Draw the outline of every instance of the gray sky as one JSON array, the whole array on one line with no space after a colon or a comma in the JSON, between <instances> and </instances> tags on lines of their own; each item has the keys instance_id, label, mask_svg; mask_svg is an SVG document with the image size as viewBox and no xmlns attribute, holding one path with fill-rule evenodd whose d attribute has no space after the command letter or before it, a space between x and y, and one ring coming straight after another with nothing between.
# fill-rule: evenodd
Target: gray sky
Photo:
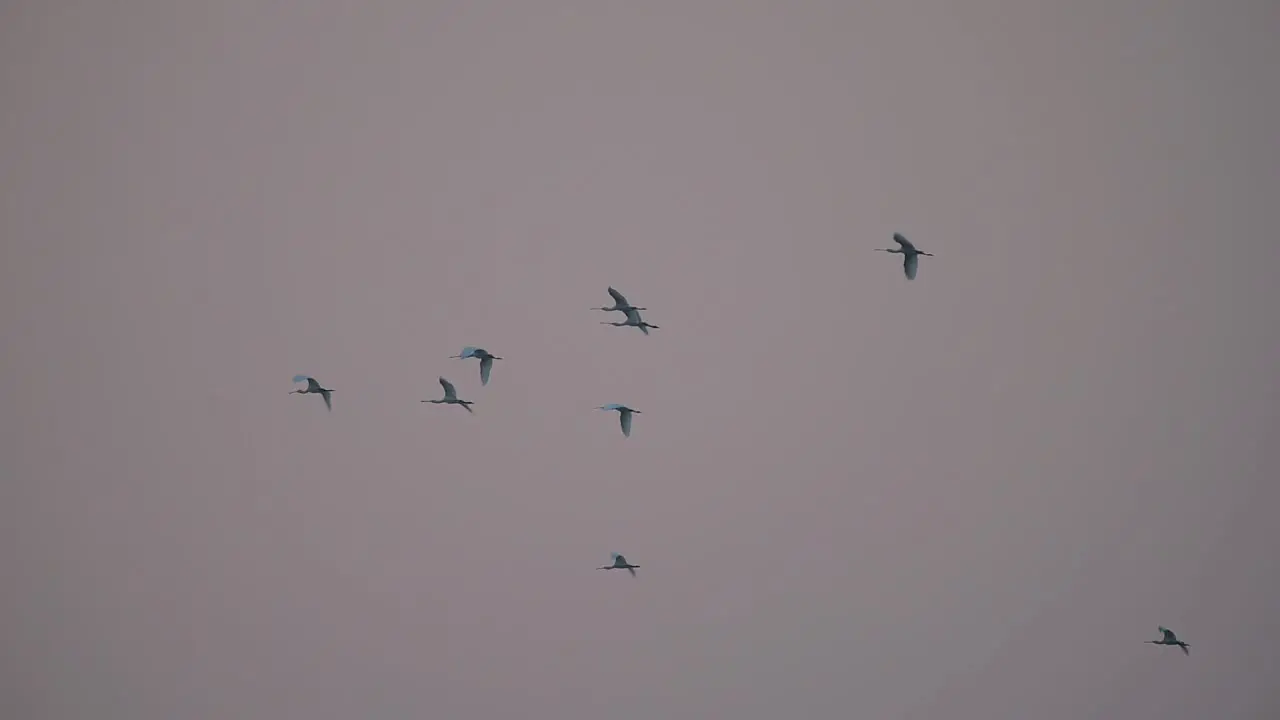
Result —
<instances>
[{"instance_id":1,"label":"gray sky","mask_svg":"<svg viewBox=\"0 0 1280 720\"><path fill-rule=\"evenodd\" d=\"M1280 246L1271 227L1280 188L1280 7L1268 0L876 1L644 0L215 2L10 0L0 10L0 316L3 329L0 514L0 715L17 720L653 719L1182 719L1275 717L1280 627L1278 400ZM598 325L611 283L647 308L654 335ZM910 284L886 248L897 230L931 253ZM311 373L336 391L331 415L318 397L288 395L294 373ZM475 362L447 359L469 343L503 356L483 389ZM596 406L612 401L641 409L630 439ZM439 396L441 373L477 411L417 402ZM642 566L638 577L594 571L614 550ZM1142 644L1170 625L1194 651Z\"/></svg>"}]
</instances>

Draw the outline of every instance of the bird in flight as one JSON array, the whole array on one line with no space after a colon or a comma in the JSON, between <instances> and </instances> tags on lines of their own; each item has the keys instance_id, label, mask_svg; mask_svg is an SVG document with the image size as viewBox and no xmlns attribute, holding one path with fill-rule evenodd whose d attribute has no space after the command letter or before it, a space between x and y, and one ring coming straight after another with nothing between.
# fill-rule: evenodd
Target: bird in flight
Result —
<instances>
[{"instance_id":1,"label":"bird in flight","mask_svg":"<svg viewBox=\"0 0 1280 720\"><path fill-rule=\"evenodd\" d=\"M877 250L892 253L900 253L904 255L904 272L908 280L914 280L917 274L918 260L919 255L931 256L934 254L920 251L907 239L899 233L894 233L893 238L900 246L900 249L895 249L877 248Z\"/></svg>"},{"instance_id":2,"label":"bird in flight","mask_svg":"<svg viewBox=\"0 0 1280 720\"><path fill-rule=\"evenodd\" d=\"M624 556L615 552L612 554L613 560L613 564L596 568L601 570L624 569L628 570L633 577L637 576L635 569L641 566L629 564Z\"/></svg>"},{"instance_id":3,"label":"bird in flight","mask_svg":"<svg viewBox=\"0 0 1280 720\"><path fill-rule=\"evenodd\" d=\"M623 405L614 403L599 407L598 410L613 411L615 410L619 412L621 430L625 437L629 437L631 432L632 414L640 414L640 411L632 409Z\"/></svg>"},{"instance_id":4,"label":"bird in flight","mask_svg":"<svg viewBox=\"0 0 1280 720\"><path fill-rule=\"evenodd\" d=\"M633 307L628 307L625 311L627 319L623 322L601 322L601 324L611 325L619 327L638 327L645 335L649 335L648 329L659 329L659 326L652 325L642 320L638 309Z\"/></svg>"},{"instance_id":5,"label":"bird in flight","mask_svg":"<svg viewBox=\"0 0 1280 720\"><path fill-rule=\"evenodd\" d=\"M470 346L466 346L458 355L449 357L464 359L475 357L480 359L480 373L482 386L488 383L494 360L503 359L490 353L486 349Z\"/></svg>"},{"instance_id":6,"label":"bird in flight","mask_svg":"<svg viewBox=\"0 0 1280 720\"><path fill-rule=\"evenodd\" d=\"M444 391L444 396L442 399L428 400L421 400L420 402L439 404L452 404L461 405L470 413L474 412L470 406L473 402L461 400L457 397L456 390L453 384L443 377L439 377L439 381Z\"/></svg>"},{"instance_id":7,"label":"bird in flight","mask_svg":"<svg viewBox=\"0 0 1280 720\"><path fill-rule=\"evenodd\" d=\"M1189 644L1178 640L1175 634L1167 628L1159 626L1157 630L1163 634L1161 640L1152 640L1144 641L1144 643L1174 646L1180 646L1185 655L1189 655Z\"/></svg>"},{"instance_id":8,"label":"bird in flight","mask_svg":"<svg viewBox=\"0 0 1280 720\"><path fill-rule=\"evenodd\" d=\"M331 411L331 397L332 389L324 388L312 377L301 375L295 375L293 379L294 383L303 382L307 382L307 388L293 390L288 394L306 394L310 393L322 395L323 399L328 410Z\"/></svg>"},{"instance_id":9,"label":"bird in flight","mask_svg":"<svg viewBox=\"0 0 1280 720\"><path fill-rule=\"evenodd\" d=\"M623 295L612 287L608 287L608 292L615 301L614 307L604 307L590 308L594 310L611 311L620 311L625 312L630 309L641 310L645 310L648 308L632 306Z\"/></svg>"}]
</instances>

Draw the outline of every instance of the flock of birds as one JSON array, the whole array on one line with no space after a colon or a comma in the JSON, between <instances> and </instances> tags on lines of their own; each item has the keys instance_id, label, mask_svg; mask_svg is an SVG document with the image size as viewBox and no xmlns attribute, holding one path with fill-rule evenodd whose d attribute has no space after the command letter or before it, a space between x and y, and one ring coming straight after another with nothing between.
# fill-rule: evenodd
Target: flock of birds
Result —
<instances>
[{"instance_id":1,"label":"flock of birds","mask_svg":"<svg viewBox=\"0 0 1280 720\"><path fill-rule=\"evenodd\" d=\"M621 322L604 322L600 323L619 327L635 327L647 336L650 330L660 328L643 320L640 311L648 309L630 304L626 297L612 286L607 290L614 301L613 306L590 308L594 310L624 313L625 319ZM921 251L901 233L894 233L893 238L899 248L876 248L880 251L903 254L903 270L907 280L914 280L917 276L919 257L934 254ZM494 361L503 359L480 347L467 346L457 355L449 357L455 359L479 359L481 385L486 386L489 381ZM328 410L332 410L332 389L321 386L315 378L297 374L293 379L294 383L307 383L306 387L294 390L289 394L321 394ZM445 395L439 399L420 400L425 403L459 405L472 414L472 402L459 398L454 384L442 376L438 380ZM622 434L628 438L631 433L633 415L641 412L622 404L612 403L595 408L599 410L618 412ZM1144 643L1180 647L1184 654L1190 655L1190 645L1178 639L1172 630L1159 625L1160 639L1143 641ZM634 578L639 565L630 564L622 554L613 552L611 564L596 568L600 570L626 569Z\"/></svg>"}]
</instances>

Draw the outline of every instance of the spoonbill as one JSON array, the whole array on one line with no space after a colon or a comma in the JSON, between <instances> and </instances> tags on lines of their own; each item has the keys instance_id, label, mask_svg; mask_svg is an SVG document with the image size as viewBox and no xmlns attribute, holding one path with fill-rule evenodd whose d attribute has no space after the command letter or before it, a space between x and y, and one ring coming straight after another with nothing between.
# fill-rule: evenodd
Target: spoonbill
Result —
<instances>
[{"instance_id":1,"label":"spoonbill","mask_svg":"<svg viewBox=\"0 0 1280 720\"><path fill-rule=\"evenodd\" d=\"M439 381L444 391L444 396L442 399L430 400L421 400L420 402L439 404L453 404L460 405L466 409L469 413L473 413L471 406L472 402L462 400L457 397L456 390L453 384L443 377L439 377Z\"/></svg>"},{"instance_id":2,"label":"spoonbill","mask_svg":"<svg viewBox=\"0 0 1280 720\"><path fill-rule=\"evenodd\" d=\"M649 324L642 320L637 308L629 307L625 310L626 316L625 322L601 322L601 324L611 325L619 327L638 327L645 335L649 335L648 328L659 329L659 326Z\"/></svg>"},{"instance_id":3,"label":"spoonbill","mask_svg":"<svg viewBox=\"0 0 1280 720\"><path fill-rule=\"evenodd\" d=\"M1174 646L1180 646L1185 655L1189 655L1189 644L1178 640L1175 634L1167 628L1159 625L1158 629L1163 635L1160 640L1154 640L1144 641L1144 643Z\"/></svg>"},{"instance_id":4,"label":"spoonbill","mask_svg":"<svg viewBox=\"0 0 1280 720\"><path fill-rule=\"evenodd\" d=\"M627 569L632 577L636 576L635 570L641 566L629 564L624 556L615 552L612 554L613 560L613 565L602 566L596 569L602 570L623 569Z\"/></svg>"},{"instance_id":5,"label":"spoonbill","mask_svg":"<svg viewBox=\"0 0 1280 720\"><path fill-rule=\"evenodd\" d=\"M907 239L899 233L894 233L893 238L901 247L900 249L887 249L877 248L877 250L892 253L900 253L904 255L904 271L908 280L914 280L917 274L918 256L922 255L931 256L934 254L920 251Z\"/></svg>"},{"instance_id":6,"label":"spoonbill","mask_svg":"<svg viewBox=\"0 0 1280 720\"><path fill-rule=\"evenodd\" d=\"M648 308L632 306L622 294L610 286L607 291L615 301L614 307L604 307L590 308L594 310L611 311L626 311L630 309L641 310L645 310Z\"/></svg>"},{"instance_id":7,"label":"spoonbill","mask_svg":"<svg viewBox=\"0 0 1280 720\"><path fill-rule=\"evenodd\" d=\"M299 393L300 394L317 393L322 395L327 409L331 412L331 397L332 389L324 388L312 377L301 375L295 375L293 379L295 383L307 381L307 388L293 390L289 394Z\"/></svg>"},{"instance_id":8,"label":"spoonbill","mask_svg":"<svg viewBox=\"0 0 1280 720\"><path fill-rule=\"evenodd\" d=\"M619 412L621 430L625 437L629 437L631 432L632 414L640 414L640 411L632 409L623 405L614 403L599 407L598 410L613 411L615 410Z\"/></svg>"},{"instance_id":9,"label":"spoonbill","mask_svg":"<svg viewBox=\"0 0 1280 720\"><path fill-rule=\"evenodd\" d=\"M470 346L466 346L458 355L449 357L464 359L475 357L480 359L480 373L482 386L487 385L494 360L503 359L490 353L486 349Z\"/></svg>"}]
</instances>

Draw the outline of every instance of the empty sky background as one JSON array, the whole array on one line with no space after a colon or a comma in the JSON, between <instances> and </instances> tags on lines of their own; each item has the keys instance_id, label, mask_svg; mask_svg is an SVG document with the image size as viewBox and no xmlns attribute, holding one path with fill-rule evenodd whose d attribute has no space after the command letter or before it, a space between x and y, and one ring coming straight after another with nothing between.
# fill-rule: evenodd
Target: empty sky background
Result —
<instances>
[{"instance_id":1,"label":"empty sky background","mask_svg":"<svg viewBox=\"0 0 1280 720\"><path fill-rule=\"evenodd\" d=\"M1280 554L1280 389L1280 245L1273 228L1280 187L1280 6L1267 0L877 1L644 0L219 2L11 0L0 6L0 470L0 715L15 720L663 719L1268 719L1280 708ZM598 325L611 283L644 307L654 334ZM897 230L933 253L910 283L886 248ZM476 362L447 359L470 343L505 357L481 389ZM336 389L332 414L318 397L287 395L298 372ZM630 440L598 406L612 401L641 409ZM477 411L417 402L440 396L441 373ZM614 550L642 566L638 577L595 571ZM1170 625L1193 652L1142 644Z\"/></svg>"}]
</instances>

